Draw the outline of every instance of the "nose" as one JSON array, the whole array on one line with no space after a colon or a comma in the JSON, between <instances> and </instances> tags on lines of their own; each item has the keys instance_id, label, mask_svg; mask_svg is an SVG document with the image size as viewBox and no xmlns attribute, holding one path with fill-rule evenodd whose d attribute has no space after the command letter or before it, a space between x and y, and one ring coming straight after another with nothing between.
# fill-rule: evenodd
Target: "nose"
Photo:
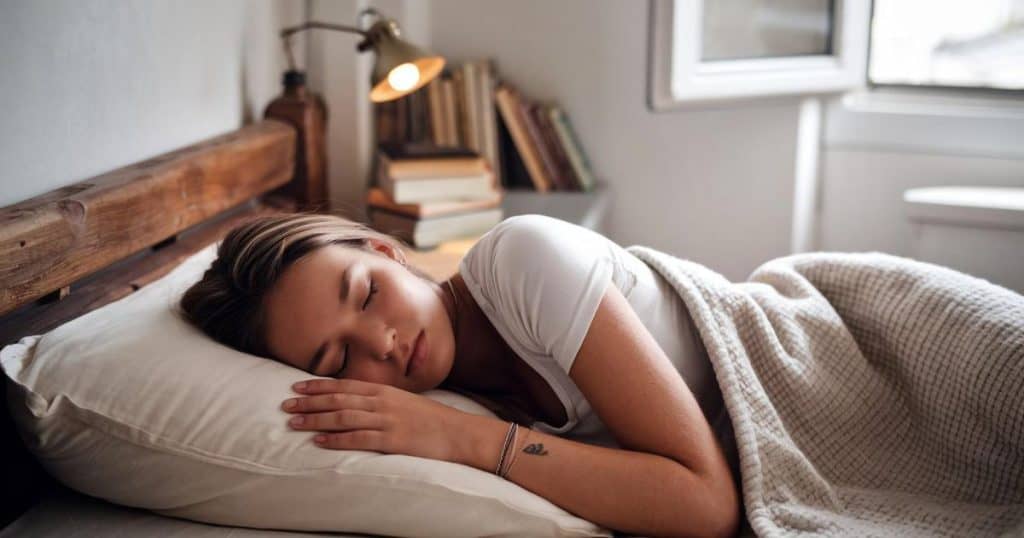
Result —
<instances>
[{"instance_id":1,"label":"nose","mask_svg":"<svg viewBox=\"0 0 1024 538\"><path fill-rule=\"evenodd\" d=\"M345 320L338 330L336 337L341 345L348 345L349 360L351 364L366 361L383 365L389 360L398 364L399 347L397 330L390 321L376 313L363 313L363 315Z\"/></svg>"},{"instance_id":2,"label":"nose","mask_svg":"<svg viewBox=\"0 0 1024 538\"><path fill-rule=\"evenodd\" d=\"M393 327L379 320L374 320L367 323L362 323L355 329L357 333L355 340L363 352L378 361L394 360L398 351L397 330Z\"/></svg>"},{"instance_id":3,"label":"nose","mask_svg":"<svg viewBox=\"0 0 1024 538\"><path fill-rule=\"evenodd\" d=\"M397 330L392 327L387 327L384 332L385 336L382 351L379 355L380 360L396 359L395 354L397 350Z\"/></svg>"}]
</instances>

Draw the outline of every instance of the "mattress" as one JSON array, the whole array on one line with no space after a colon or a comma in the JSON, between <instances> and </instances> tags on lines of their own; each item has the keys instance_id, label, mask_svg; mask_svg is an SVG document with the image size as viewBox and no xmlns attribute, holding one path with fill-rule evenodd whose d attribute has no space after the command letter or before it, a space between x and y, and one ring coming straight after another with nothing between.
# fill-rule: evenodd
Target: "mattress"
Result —
<instances>
[{"instance_id":1,"label":"mattress","mask_svg":"<svg viewBox=\"0 0 1024 538\"><path fill-rule=\"evenodd\" d=\"M325 534L288 531L278 531L213 525L165 517L143 510L119 506L64 489L39 503L18 519L0 531L0 538L12 538L28 536L36 538L113 537L133 538L146 536L204 538L295 537L321 536ZM331 537L374 537L366 534L332 534Z\"/></svg>"}]
</instances>

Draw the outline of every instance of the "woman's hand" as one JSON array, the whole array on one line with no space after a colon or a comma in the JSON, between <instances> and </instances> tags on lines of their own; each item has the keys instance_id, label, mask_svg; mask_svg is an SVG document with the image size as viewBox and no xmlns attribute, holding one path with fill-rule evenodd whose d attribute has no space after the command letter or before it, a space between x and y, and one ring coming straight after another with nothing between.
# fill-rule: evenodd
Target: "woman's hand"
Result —
<instances>
[{"instance_id":1,"label":"woman's hand","mask_svg":"<svg viewBox=\"0 0 1024 538\"><path fill-rule=\"evenodd\" d=\"M456 448L454 435L463 412L430 399L392 386L350 379L316 379L294 384L292 389L305 396L286 400L281 409L296 414L289 419L289 426L294 429L321 432L314 437L314 442L322 448L372 451L416 456L454 462Z\"/></svg>"}]
</instances>

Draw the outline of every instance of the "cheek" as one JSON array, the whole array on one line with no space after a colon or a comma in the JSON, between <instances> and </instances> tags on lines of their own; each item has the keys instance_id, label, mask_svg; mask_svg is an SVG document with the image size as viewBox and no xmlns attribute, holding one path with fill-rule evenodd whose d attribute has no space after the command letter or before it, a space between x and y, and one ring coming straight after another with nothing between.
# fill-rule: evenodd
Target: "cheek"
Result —
<instances>
[{"instance_id":1,"label":"cheek","mask_svg":"<svg viewBox=\"0 0 1024 538\"><path fill-rule=\"evenodd\" d=\"M391 379L384 374L384 370L380 368L366 368L360 367L358 368L354 368L343 377L346 379L354 379L360 381L371 383L391 385L394 384L394 380Z\"/></svg>"},{"instance_id":2,"label":"cheek","mask_svg":"<svg viewBox=\"0 0 1024 538\"><path fill-rule=\"evenodd\" d=\"M395 308L399 310L405 315L416 315L418 320L422 316L428 313L430 302L429 288L428 288L414 276L410 275L408 277L395 280L392 284L393 293L388 295L388 302Z\"/></svg>"}]
</instances>

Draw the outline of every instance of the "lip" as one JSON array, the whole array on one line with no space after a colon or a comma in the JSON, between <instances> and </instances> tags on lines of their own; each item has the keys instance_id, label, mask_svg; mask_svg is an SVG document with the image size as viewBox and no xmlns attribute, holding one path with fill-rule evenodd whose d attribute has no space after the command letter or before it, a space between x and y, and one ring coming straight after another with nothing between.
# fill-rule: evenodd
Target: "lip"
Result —
<instances>
[{"instance_id":1,"label":"lip","mask_svg":"<svg viewBox=\"0 0 1024 538\"><path fill-rule=\"evenodd\" d=\"M425 337L425 331L421 331L418 335L414 345L413 349L407 362L407 366L406 375L408 376L411 372L419 367L425 359L428 349Z\"/></svg>"}]
</instances>

